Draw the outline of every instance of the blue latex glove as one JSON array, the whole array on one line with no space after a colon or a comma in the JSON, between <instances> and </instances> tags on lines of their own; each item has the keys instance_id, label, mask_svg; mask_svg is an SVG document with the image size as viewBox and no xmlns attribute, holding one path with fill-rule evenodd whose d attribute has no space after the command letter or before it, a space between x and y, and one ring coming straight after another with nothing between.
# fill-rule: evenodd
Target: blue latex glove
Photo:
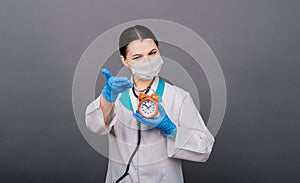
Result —
<instances>
[{"instance_id":1,"label":"blue latex glove","mask_svg":"<svg viewBox=\"0 0 300 183\"><path fill-rule=\"evenodd\" d=\"M161 104L158 104L158 107L160 112L160 116L157 118L145 118L142 116L140 114L138 110L136 110L136 113L133 113L133 116L139 121L144 124L152 127L157 128L163 131L165 136L173 137L176 136L177 131L177 127L176 126L169 118Z\"/></svg>"},{"instance_id":2,"label":"blue latex glove","mask_svg":"<svg viewBox=\"0 0 300 183\"><path fill-rule=\"evenodd\" d=\"M133 86L132 82L128 78L124 77L113 76L111 72L108 70L104 68L100 71L105 75L106 79L106 84L105 86L102 90L102 94L105 99L110 102L115 102L117 97L119 93L125 92L127 89L132 87Z\"/></svg>"}]
</instances>

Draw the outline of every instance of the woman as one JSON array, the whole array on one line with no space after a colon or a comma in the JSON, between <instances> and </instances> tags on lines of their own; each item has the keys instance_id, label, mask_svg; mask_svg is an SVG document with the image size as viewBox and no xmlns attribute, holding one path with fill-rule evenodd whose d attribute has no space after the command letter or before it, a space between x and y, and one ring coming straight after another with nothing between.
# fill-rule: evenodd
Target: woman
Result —
<instances>
[{"instance_id":1,"label":"woman","mask_svg":"<svg viewBox=\"0 0 300 183\"><path fill-rule=\"evenodd\" d=\"M132 74L130 79L123 77L113 76L108 70L103 68L102 71L106 78L106 84L99 96L87 106L85 117L87 128L93 132L102 135L108 134L109 138L109 161L106 178L106 182L161 182L180 183L184 182L181 167L181 159L200 162L205 162L208 158L212 150L214 138L206 127L189 93L181 88L175 86L165 81L159 76L159 72L164 62L160 54L159 45L157 40L153 33L146 27L141 25L137 25L124 30L120 36L119 43L120 58L123 64L131 70ZM146 118L141 115L137 109L139 100L138 95L145 92L149 96L154 93L158 94L160 100L158 106L159 114L153 118Z\"/></svg>"}]
</instances>

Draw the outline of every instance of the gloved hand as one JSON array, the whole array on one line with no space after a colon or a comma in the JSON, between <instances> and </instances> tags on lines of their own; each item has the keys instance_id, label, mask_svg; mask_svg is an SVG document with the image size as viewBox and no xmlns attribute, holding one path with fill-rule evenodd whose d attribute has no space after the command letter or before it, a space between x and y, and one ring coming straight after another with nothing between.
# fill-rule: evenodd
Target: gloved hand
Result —
<instances>
[{"instance_id":1,"label":"gloved hand","mask_svg":"<svg viewBox=\"0 0 300 183\"><path fill-rule=\"evenodd\" d=\"M136 110L136 113L133 113L133 116L138 120L144 124L152 127L157 128L163 131L165 136L173 137L176 136L177 131L177 127L176 126L169 118L161 104L158 104L158 107L160 112L160 116L157 118L145 118L141 116L138 110Z\"/></svg>"},{"instance_id":2,"label":"gloved hand","mask_svg":"<svg viewBox=\"0 0 300 183\"><path fill-rule=\"evenodd\" d=\"M100 71L105 75L106 79L106 83L105 87L102 90L102 94L105 99L110 102L115 102L117 97L119 93L125 92L127 89L132 87L133 86L132 81L125 77L112 76L112 73L108 70L104 68Z\"/></svg>"}]
</instances>

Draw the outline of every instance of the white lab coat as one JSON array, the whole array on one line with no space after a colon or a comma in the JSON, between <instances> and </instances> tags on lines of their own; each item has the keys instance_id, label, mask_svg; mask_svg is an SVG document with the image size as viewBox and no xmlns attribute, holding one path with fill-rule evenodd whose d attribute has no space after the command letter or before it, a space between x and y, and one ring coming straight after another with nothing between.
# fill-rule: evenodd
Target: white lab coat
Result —
<instances>
[{"instance_id":1,"label":"white lab coat","mask_svg":"<svg viewBox=\"0 0 300 183\"><path fill-rule=\"evenodd\" d=\"M152 183L156 182L175 183L180 183L184 182L181 165L181 159L200 162L204 162L209 158L215 139L206 127L200 114L195 106L191 96L188 92L180 88L165 82L164 90L161 103L170 119L177 127L177 133L176 138L168 137L164 136L161 130L141 124L141 144L130 165L129 174L120 182L133 182ZM114 104L114 109L111 115L111 121L110 125L105 125L103 118L103 114L100 107L100 95L86 107L85 120L87 128L93 132L102 135L109 135L109 160L106 178L106 183L115 182L125 171L127 162L135 147L137 142L137 121L132 115L132 111L125 107L119 100L121 93ZM138 100L133 94L130 88L130 98L134 112L137 108ZM156 91L160 77L156 77L148 94L150 94Z\"/></svg>"}]
</instances>

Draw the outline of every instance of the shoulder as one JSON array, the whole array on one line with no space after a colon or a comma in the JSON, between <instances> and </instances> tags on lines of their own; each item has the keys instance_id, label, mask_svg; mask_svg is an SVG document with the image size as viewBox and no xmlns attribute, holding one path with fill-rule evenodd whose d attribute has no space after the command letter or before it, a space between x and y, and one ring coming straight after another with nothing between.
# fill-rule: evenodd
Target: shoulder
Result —
<instances>
[{"instance_id":1,"label":"shoulder","mask_svg":"<svg viewBox=\"0 0 300 183\"><path fill-rule=\"evenodd\" d=\"M165 91L164 93L169 96L174 97L177 99L181 100L181 101L188 97L190 97L190 93L186 90L179 86L174 85L167 81L165 81Z\"/></svg>"},{"instance_id":2,"label":"shoulder","mask_svg":"<svg viewBox=\"0 0 300 183\"><path fill-rule=\"evenodd\" d=\"M175 92L175 93L183 96L188 95L189 95L189 92L181 87L179 86L177 86L173 84L168 81L167 82L164 78L165 84L165 90L167 90L169 92Z\"/></svg>"}]
</instances>

